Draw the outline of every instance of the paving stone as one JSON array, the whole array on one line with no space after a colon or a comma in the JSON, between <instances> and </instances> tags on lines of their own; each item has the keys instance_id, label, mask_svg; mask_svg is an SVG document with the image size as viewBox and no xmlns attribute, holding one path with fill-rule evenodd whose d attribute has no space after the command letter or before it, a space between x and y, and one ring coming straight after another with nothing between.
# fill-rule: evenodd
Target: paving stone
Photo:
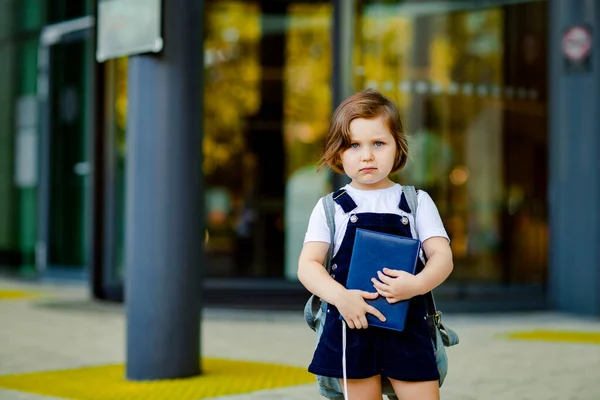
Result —
<instances>
[{"instance_id":1,"label":"paving stone","mask_svg":"<svg viewBox=\"0 0 600 400\"><path fill-rule=\"evenodd\" d=\"M531 313L509 313L489 315L445 314L443 320L460 334L461 344L447 350L450 361L450 371L441 393L444 400L534 400L567 399L600 400L600 345L590 344L513 340L506 337L507 333L540 329L600 332L600 323L598 319L548 312ZM126 319L121 305L92 301L85 286L27 284L0 279L0 288L29 290L40 293L35 299L0 300L0 375L81 367L125 362ZM202 331L202 355L208 357L269 362L306 367L310 361L315 344L314 334L305 324L301 312L244 311L208 309L203 312ZM312 384L217 398L221 400L318 399L317 385ZM0 390L0 399L35 400L50 398L19 392Z\"/></svg>"}]
</instances>

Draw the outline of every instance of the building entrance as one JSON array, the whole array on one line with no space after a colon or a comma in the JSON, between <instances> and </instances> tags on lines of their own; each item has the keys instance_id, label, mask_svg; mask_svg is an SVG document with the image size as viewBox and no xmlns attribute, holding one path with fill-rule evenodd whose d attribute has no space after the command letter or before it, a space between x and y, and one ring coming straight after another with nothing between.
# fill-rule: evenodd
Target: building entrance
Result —
<instances>
[{"instance_id":1,"label":"building entrance","mask_svg":"<svg viewBox=\"0 0 600 400\"><path fill-rule=\"evenodd\" d=\"M89 216L89 178L90 174L88 134L91 130L91 103L89 99L93 61L91 39L93 20L90 16L47 26L43 29L40 42L38 66L38 96L41 116L40 153L40 170L38 236L36 243L36 266L40 273L79 275L84 274L87 259Z\"/></svg>"}]
</instances>

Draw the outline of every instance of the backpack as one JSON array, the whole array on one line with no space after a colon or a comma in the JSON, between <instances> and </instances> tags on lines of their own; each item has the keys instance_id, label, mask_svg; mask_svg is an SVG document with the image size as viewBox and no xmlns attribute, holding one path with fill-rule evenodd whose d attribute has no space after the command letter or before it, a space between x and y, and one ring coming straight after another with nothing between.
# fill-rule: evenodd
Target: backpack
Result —
<instances>
[{"instance_id":1,"label":"backpack","mask_svg":"<svg viewBox=\"0 0 600 400\"><path fill-rule=\"evenodd\" d=\"M447 326L443 325L441 321L441 312L436 309L435 303L432 292L426 293L427 318L438 369L440 375L439 386L441 387L447 374L448 362L445 347L453 346L459 343L458 335ZM316 332L318 342L322 333L326 315L327 303L313 294L308 300L304 309L305 320L309 327ZM333 192L323 197L323 201L327 222L330 232L330 246L323 265L331 273L331 262L335 246L334 242L335 234L335 204L333 200ZM332 400L345 400L339 379L316 375L320 395ZM403 192L413 216L413 221L416 221L417 202L417 194L414 186L402 186ZM389 379L382 379L382 394L386 395L389 400L398 400ZM416 237L416 227L413 223L414 231Z\"/></svg>"}]
</instances>

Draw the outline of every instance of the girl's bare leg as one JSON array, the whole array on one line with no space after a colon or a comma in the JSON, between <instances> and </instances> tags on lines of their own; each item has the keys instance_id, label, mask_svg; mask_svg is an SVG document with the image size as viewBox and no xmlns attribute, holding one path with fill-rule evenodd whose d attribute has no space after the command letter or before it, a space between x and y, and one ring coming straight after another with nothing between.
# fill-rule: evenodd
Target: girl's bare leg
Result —
<instances>
[{"instance_id":1,"label":"girl's bare leg","mask_svg":"<svg viewBox=\"0 0 600 400\"><path fill-rule=\"evenodd\" d=\"M402 381L391 379L389 379L397 396L401 400L440 400L439 386L438 381L412 382Z\"/></svg>"},{"instance_id":2,"label":"girl's bare leg","mask_svg":"<svg viewBox=\"0 0 600 400\"><path fill-rule=\"evenodd\" d=\"M381 377L379 375L364 379L347 379L348 395L348 400L382 400L381 385ZM339 380L343 390L344 385L343 379Z\"/></svg>"}]
</instances>

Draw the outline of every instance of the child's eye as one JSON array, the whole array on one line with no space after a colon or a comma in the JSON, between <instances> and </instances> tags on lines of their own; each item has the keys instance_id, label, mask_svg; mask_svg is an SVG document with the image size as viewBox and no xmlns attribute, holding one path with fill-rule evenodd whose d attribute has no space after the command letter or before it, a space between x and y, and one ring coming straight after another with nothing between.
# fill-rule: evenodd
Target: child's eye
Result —
<instances>
[{"instance_id":1,"label":"child's eye","mask_svg":"<svg viewBox=\"0 0 600 400\"><path fill-rule=\"evenodd\" d=\"M350 146L352 148L358 148L359 146L359 144L357 143L351 143Z\"/></svg>"},{"instance_id":2,"label":"child's eye","mask_svg":"<svg viewBox=\"0 0 600 400\"><path fill-rule=\"evenodd\" d=\"M380 146L384 145L384 143L380 141L378 141L373 144L377 147L381 147Z\"/></svg>"}]
</instances>

